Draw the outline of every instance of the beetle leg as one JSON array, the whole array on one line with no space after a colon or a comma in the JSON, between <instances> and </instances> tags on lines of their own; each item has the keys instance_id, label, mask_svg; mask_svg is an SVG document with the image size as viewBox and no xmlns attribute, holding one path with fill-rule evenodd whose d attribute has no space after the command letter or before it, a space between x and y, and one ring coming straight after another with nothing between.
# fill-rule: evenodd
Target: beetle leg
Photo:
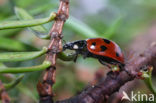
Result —
<instances>
[{"instance_id":1,"label":"beetle leg","mask_svg":"<svg viewBox=\"0 0 156 103\"><path fill-rule=\"evenodd\" d=\"M84 52L83 55L84 60L87 56L88 57L89 52Z\"/></svg>"},{"instance_id":2,"label":"beetle leg","mask_svg":"<svg viewBox=\"0 0 156 103\"><path fill-rule=\"evenodd\" d=\"M116 64L117 65L113 64L114 65L110 64L109 64L100 59L99 58L99 62L104 65L106 66L110 69L111 69L112 72L117 73L120 71L120 66Z\"/></svg>"},{"instance_id":3,"label":"beetle leg","mask_svg":"<svg viewBox=\"0 0 156 103\"><path fill-rule=\"evenodd\" d=\"M78 53L79 54L76 50L76 53L73 55L75 55L74 62L76 62L78 57Z\"/></svg>"},{"instance_id":4,"label":"beetle leg","mask_svg":"<svg viewBox=\"0 0 156 103\"><path fill-rule=\"evenodd\" d=\"M78 55L76 55L74 59L74 62L78 61L77 60Z\"/></svg>"},{"instance_id":5,"label":"beetle leg","mask_svg":"<svg viewBox=\"0 0 156 103\"><path fill-rule=\"evenodd\" d=\"M111 66L102 60L100 59L98 59L100 63L104 65L110 69L113 68Z\"/></svg>"}]
</instances>

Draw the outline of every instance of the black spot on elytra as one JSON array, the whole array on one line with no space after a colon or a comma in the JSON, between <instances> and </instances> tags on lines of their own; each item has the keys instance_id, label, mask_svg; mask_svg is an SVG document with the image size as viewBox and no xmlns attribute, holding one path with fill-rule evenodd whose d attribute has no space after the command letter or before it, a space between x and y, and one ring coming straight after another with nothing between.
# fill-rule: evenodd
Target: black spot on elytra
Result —
<instances>
[{"instance_id":1,"label":"black spot on elytra","mask_svg":"<svg viewBox=\"0 0 156 103\"><path fill-rule=\"evenodd\" d=\"M105 43L110 44L110 40L104 39L103 39Z\"/></svg>"},{"instance_id":2,"label":"black spot on elytra","mask_svg":"<svg viewBox=\"0 0 156 103\"><path fill-rule=\"evenodd\" d=\"M107 48L108 47L103 46L99 47L101 48L101 51L105 51Z\"/></svg>"},{"instance_id":3,"label":"black spot on elytra","mask_svg":"<svg viewBox=\"0 0 156 103\"><path fill-rule=\"evenodd\" d=\"M96 44L96 42L94 42L91 44L95 46Z\"/></svg>"},{"instance_id":4,"label":"black spot on elytra","mask_svg":"<svg viewBox=\"0 0 156 103\"><path fill-rule=\"evenodd\" d=\"M116 52L116 56L119 57L119 53Z\"/></svg>"}]
</instances>

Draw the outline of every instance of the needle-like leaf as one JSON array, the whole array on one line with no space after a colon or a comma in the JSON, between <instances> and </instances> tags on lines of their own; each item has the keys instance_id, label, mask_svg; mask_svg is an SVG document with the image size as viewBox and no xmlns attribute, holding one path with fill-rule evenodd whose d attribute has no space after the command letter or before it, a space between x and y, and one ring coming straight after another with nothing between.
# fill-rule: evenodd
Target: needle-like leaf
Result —
<instances>
[{"instance_id":1,"label":"needle-like leaf","mask_svg":"<svg viewBox=\"0 0 156 103\"><path fill-rule=\"evenodd\" d=\"M95 37L99 37L98 33L93 29L91 28L87 25L73 17L70 17L65 24L65 26L69 27L71 29L81 35L87 38Z\"/></svg>"},{"instance_id":2,"label":"needle-like leaf","mask_svg":"<svg viewBox=\"0 0 156 103\"><path fill-rule=\"evenodd\" d=\"M64 61L71 61L75 59L76 55L72 54L68 55L62 52L60 53L58 53L58 58Z\"/></svg>"},{"instance_id":3,"label":"needle-like leaf","mask_svg":"<svg viewBox=\"0 0 156 103\"><path fill-rule=\"evenodd\" d=\"M1 22L0 25L0 30L6 29L21 28L26 27L30 27L39 25L47 23L53 20L54 20L55 16L56 18L56 13L51 13L49 17L44 18L40 19L27 20L13 21L9 21Z\"/></svg>"},{"instance_id":4,"label":"needle-like leaf","mask_svg":"<svg viewBox=\"0 0 156 103\"><path fill-rule=\"evenodd\" d=\"M17 40L15 40L8 38L4 37L0 37L0 49L8 50L13 51L21 51L34 50L38 50L38 49L34 47L21 42Z\"/></svg>"},{"instance_id":5,"label":"needle-like leaf","mask_svg":"<svg viewBox=\"0 0 156 103\"><path fill-rule=\"evenodd\" d=\"M40 38L45 39L50 38L50 36L48 32L43 26L40 25L38 26L29 27L29 28L34 34ZM21 8L15 7L15 12L17 17L21 20L33 20L34 18L25 10Z\"/></svg>"},{"instance_id":6,"label":"needle-like leaf","mask_svg":"<svg viewBox=\"0 0 156 103\"><path fill-rule=\"evenodd\" d=\"M26 52L10 52L0 53L0 62L10 62L19 61L23 61L33 59L38 57L46 53L47 52L47 48L44 47L41 51Z\"/></svg>"},{"instance_id":7,"label":"needle-like leaf","mask_svg":"<svg viewBox=\"0 0 156 103\"><path fill-rule=\"evenodd\" d=\"M143 75L145 79L144 81L147 86L149 89L150 91L151 89L152 94L153 92L155 96L156 94L156 89L153 85L152 80L152 73L153 67L149 67L148 70L148 72L143 73ZM145 74L149 76L144 76Z\"/></svg>"},{"instance_id":8,"label":"needle-like leaf","mask_svg":"<svg viewBox=\"0 0 156 103\"><path fill-rule=\"evenodd\" d=\"M27 67L12 67L4 68L0 68L0 73L22 73L31 72L43 70L47 68L51 65L51 62L47 61L44 61L43 64L35 66Z\"/></svg>"},{"instance_id":9,"label":"needle-like leaf","mask_svg":"<svg viewBox=\"0 0 156 103\"><path fill-rule=\"evenodd\" d=\"M12 89L13 88L18 84L19 84L22 79L23 79L24 75L23 74L21 75L14 80L10 83L4 84L6 90Z\"/></svg>"}]
</instances>

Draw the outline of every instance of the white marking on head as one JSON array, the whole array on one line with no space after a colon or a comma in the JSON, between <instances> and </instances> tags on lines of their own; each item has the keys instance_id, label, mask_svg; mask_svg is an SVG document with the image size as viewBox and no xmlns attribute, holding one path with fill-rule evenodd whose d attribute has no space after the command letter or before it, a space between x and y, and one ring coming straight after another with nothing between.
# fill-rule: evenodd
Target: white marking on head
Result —
<instances>
[{"instance_id":1,"label":"white marking on head","mask_svg":"<svg viewBox=\"0 0 156 103\"><path fill-rule=\"evenodd\" d=\"M74 45L73 47L74 49L78 49L78 45Z\"/></svg>"},{"instance_id":2,"label":"white marking on head","mask_svg":"<svg viewBox=\"0 0 156 103\"><path fill-rule=\"evenodd\" d=\"M95 46L93 45L90 46L91 49L95 49Z\"/></svg>"}]
</instances>

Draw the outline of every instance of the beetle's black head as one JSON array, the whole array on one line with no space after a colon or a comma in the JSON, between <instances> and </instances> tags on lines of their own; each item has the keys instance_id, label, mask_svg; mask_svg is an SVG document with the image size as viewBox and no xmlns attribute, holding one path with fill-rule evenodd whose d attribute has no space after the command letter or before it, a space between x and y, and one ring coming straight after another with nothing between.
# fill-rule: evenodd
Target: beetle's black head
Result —
<instances>
[{"instance_id":1,"label":"beetle's black head","mask_svg":"<svg viewBox=\"0 0 156 103\"><path fill-rule=\"evenodd\" d=\"M71 42L67 43L63 46L63 50L69 49L72 50L82 50L86 48L86 41L85 40L81 40L79 41Z\"/></svg>"}]
</instances>

